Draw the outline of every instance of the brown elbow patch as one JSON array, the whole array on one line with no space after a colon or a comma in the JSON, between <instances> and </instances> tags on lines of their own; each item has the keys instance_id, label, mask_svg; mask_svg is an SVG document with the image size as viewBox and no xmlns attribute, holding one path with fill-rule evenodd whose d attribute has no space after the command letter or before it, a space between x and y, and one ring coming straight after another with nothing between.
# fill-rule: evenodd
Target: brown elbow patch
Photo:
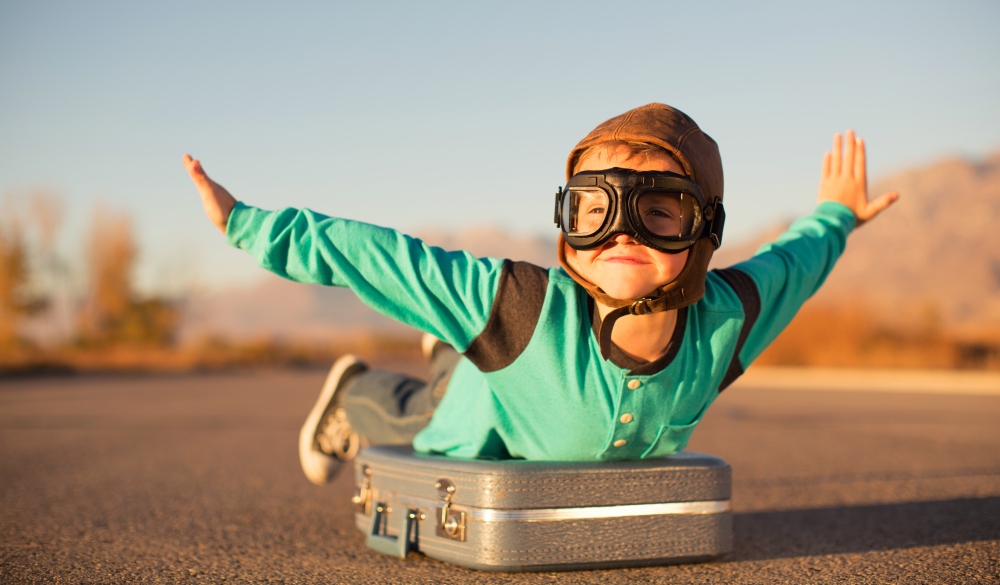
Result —
<instances>
[{"instance_id":1,"label":"brown elbow patch","mask_svg":"<svg viewBox=\"0 0 1000 585\"><path fill-rule=\"evenodd\" d=\"M464 355L483 372L499 371L514 362L528 345L538 323L548 286L548 270L525 262L514 262L507 260L503 265L497 292L485 329L471 342Z\"/></svg>"}]
</instances>

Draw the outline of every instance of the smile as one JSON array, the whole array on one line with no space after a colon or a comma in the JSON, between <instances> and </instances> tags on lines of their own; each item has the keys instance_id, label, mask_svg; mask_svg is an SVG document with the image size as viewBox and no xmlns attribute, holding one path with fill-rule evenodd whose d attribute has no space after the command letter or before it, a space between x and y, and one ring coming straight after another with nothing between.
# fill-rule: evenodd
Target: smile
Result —
<instances>
[{"instance_id":1,"label":"smile","mask_svg":"<svg viewBox=\"0 0 1000 585\"><path fill-rule=\"evenodd\" d=\"M642 265L649 264L650 262L642 258L627 256L613 256L608 258L602 259L603 262L630 265Z\"/></svg>"}]
</instances>

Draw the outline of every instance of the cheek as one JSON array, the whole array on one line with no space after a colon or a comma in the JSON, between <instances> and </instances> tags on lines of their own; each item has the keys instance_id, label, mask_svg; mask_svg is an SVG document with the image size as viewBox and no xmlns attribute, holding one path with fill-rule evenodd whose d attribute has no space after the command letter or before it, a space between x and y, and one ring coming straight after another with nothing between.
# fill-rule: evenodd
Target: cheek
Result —
<instances>
[{"instance_id":1,"label":"cheek","mask_svg":"<svg viewBox=\"0 0 1000 585\"><path fill-rule=\"evenodd\" d=\"M598 250L575 250L567 245L566 252L566 262L580 275L585 276L591 272L591 268L598 253Z\"/></svg>"},{"instance_id":2,"label":"cheek","mask_svg":"<svg viewBox=\"0 0 1000 585\"><path fill-rule=\"evenodd\" d=\"M678 276L685 266L691 250L686 250L677 254L669 254L657 251L654 252L656 260L661 272L668 281L672 281Z\"/></svg>"}]
</instances>

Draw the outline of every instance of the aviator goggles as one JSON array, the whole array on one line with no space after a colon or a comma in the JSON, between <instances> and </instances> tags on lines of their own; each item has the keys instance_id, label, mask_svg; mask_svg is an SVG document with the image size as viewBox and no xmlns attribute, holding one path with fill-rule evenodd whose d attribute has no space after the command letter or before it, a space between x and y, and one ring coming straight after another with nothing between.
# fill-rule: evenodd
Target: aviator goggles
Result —
<instances>
[{"instance_id":1,"label":"aviator goggles","mask_svg":"<svg viewBox=\"0 0 1000 585\"><path fill-rule=\"evenodd\" d=\"M707 201L699 185L685 176L665 171L636 171L618 168L597 171L583 171L572 176L564 188L560 187L556 195L555 222L560 228L567 243L576 250L594 249L618 234L626 234L642 244L665 253L678 253L691 247L701 236L709 237L716 248L720 246L725 215L721 200Z\"/></svg>"}]
</instances>

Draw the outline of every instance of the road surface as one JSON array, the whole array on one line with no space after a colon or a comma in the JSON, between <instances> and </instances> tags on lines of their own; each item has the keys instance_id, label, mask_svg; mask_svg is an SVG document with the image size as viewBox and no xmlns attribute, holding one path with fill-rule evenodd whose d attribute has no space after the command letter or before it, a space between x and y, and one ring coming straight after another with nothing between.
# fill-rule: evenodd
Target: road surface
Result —
<instances>
[{"instance_id":1,"label":"road surface","mask_svg":"<svg viewBox=\"0 0 1000 585\"><path fill-rule=\"evenodd\" d=\"M1000 583L1000 395L773 389L761 383L725 391L694 435L689 449L720 455L734 465L734 552L722 560L701 564L621 570L528 574L490 574L461 569L413 553L405 562L366 550L352 522L350 477L344 473L332 486L312 486L300 472L296 452L297 430L320 388L325 371L275 371L220 374L141 376L74 376L1 379L0 389L0 583L623 583Z\"/></svg>"}]
</instances>

